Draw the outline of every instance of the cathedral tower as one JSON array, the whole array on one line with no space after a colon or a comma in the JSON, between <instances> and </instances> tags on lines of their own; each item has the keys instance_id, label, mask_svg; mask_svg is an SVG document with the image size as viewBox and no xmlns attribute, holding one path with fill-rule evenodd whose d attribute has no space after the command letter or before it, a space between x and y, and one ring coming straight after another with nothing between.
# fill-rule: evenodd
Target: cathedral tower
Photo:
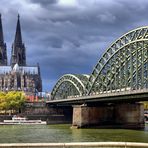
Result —
<instances>
[{"instance_id":1,"label":"cathedral tower","mask_svg":"<svg viewBox=\"0 0 148 148\"><path fill-rule=\"evenodd\" d=\"M32 95L36 95L38 91L39 92L42 91L42 81L40 73L40 68L39 64L36 66L30 66L32 65L27 66L26 63L26 50L22 40L21 30L20 19L19 14L18 17L14 41L12 45L10 66L7 63L7 57L6 44L4 43L3 30L2 26L1 15L0 16L0 91L15 91L19 90L23 91L27 94Z\"/></svg>"},{"instance_id":2,"label":"cathedral tower","mask_svg":"<svg viewBox=\"0 0 148 148\"><path fill-rule=\"evenodd\" d=\"M1 14L0 15L0 66L6 66L7 64L7 57L6 44L4 42L3 29L2 25Z\"/></svg>"},{"instance_id":3,"label":"cathedral tower","mask_svg":"<svg viewBox=\"0 0 148 148\"><path fill-rule=\"evenodd\" d=\"M16 32L14 42L12 45L11 58L11 66L13 67L16 63L20 66L26 66L26 50L24 44L22 42L21 28L20 23L20 18L18 14L17 26L16 27Z\"/></svg>"}]
</instances>

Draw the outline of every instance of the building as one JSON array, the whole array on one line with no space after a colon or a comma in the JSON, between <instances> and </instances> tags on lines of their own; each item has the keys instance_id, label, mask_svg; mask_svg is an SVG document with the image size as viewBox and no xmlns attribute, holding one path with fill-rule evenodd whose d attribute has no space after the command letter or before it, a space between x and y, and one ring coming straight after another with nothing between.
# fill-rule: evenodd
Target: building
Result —
<instances>
[{"instance_id":1,"label":"building","mask_svg":"<svg viewBox=\"0 0 148 148\"><path fill-rule=\"evenodd\" d=\"M22 42L21 27L20 22L20 18L18 14L18 17L15 36L14 41L12 45L11 55L10 64L8 64L7 53L7 49L6 44L4 41L3 30L1 16L0 14L0 89L1 91L20 90L30 93L35 93L39 91L40 93L42 90L42 82L40 72L40 67L38 63L36 66L31 66L27 65L26 56L26 49L24 43Z\"/></svg>"}]
</instances>

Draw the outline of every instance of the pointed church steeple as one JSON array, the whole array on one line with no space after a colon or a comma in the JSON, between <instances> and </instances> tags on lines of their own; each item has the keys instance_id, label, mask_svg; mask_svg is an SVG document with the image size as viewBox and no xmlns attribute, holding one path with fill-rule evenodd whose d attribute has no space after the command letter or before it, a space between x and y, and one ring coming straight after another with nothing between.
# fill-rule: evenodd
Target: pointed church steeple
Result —
<instances>
[{"instance_id":1,"label":"pointed church steeple","mask_svg":"<svg viewBox=\"0 0 148 148\"><path fill-rule=\"evenodd\" d=\"M17 22L16 31L14 43L17 45L23 44L22 43L22 39L21 30L20 21L20 17L18 13L18 18Z\"/></svg>"},{"instance_id":2,"label":"pointed church steeple","mask_svg":"<svg viewBox=\"0 0 148 148\"><path fill-rule=\"evenodd\" d=\"M15 37L14 42L12 46L11 57L11 64L12 68L17 62L19 66L26 66L26 50L24 45L22 41L21 28L20 21L20 17L18 13L18 18L17 23Z\"/></svg>"},{"instance_id":3,"label":"pointed church steeple","mask_svg":"<svg viewBox=\"0 0 148 148\"><path fill-rule=\"evenodd\" d=\"M1 13L0 15L0 44L4 44L4 43L3 30L1 17Z\"/></svg>"},{"instance_id":4,"label":"pointed church steeple","mask_svg":"<svg viewBox=\"0 0 148 148\"><path fill-rule=\"evenodd\" d=\"M3 29L2 24L1 13L0 15L0 65L3 66L5 65L6 67L7 63L7 57L6 44L4 42Z\"/></svg>"}]
</instances>

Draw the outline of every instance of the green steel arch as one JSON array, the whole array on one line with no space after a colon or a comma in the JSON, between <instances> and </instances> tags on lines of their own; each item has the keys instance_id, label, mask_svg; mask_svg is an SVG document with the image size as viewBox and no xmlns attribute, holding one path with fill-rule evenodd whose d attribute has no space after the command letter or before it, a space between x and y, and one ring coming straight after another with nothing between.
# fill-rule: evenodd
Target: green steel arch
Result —
<instances>
[{"instance_id":1,"label":"green steel arch","mask_svg":"<svg viewBox=\"0 0 148 148\"><path fill-rule=\"evenodd\" d=\"M127 33L122 36L111 45L106 51L102 57L98 62L92 72L86 85L86 95L97 94L102 93L115 92L119 91L132 90L148 88L148 26L144 27L142 27L131 31Z\"/></svg>"},{"instance_id":2,"label":"green steel arch","mask_svg":"<svg viewBox=\"0 0 148 148\"><path fill-rule=\"evenodd\" d=\"M71 74L68 74L64 75L58 80L51 93L51 98L52 100L59 99L65 99L73 97L82 96L85 92L85 87L89 78L89 75L84 75L86 74L81 75L75 74L76 75Z\"/></svg>"}]
</instances>

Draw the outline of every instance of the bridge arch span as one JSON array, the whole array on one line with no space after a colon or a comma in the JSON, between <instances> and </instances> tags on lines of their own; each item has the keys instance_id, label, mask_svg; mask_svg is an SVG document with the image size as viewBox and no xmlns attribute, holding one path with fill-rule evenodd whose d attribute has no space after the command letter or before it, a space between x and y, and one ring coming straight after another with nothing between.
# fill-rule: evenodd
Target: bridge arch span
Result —
<instances>
[{"instance_id":1,"label":"bridge arch span","mask_svg":"<svg viewBox=\"0 0 148 148\"><path fill-rule=\"evenodd\" d=\"M102 57L98 62L93 70L92 74L90 76L86 86L86 94L89 95L95 93L99 93L117 91L129 90L138 89L148 88L148 26L144 27L138 28L127 33L122 36L113 43L106 51Z\"/></svg>"},{"instance_id":2,"label":"bridge arch span","mask_svg":"<svg viewBox=\"0 0 148 148\"><path fill-rule=\"evenodd\" d=\"M58 80L51 93L51 98L52 100L61 99L66 99L72 97L82 96L85 92L85 87L89 78L89 75L84 75L86 74L81 75L75 74L76 75L72 74L68 74L64 75Z\"/></svg>"}]
</instances>

